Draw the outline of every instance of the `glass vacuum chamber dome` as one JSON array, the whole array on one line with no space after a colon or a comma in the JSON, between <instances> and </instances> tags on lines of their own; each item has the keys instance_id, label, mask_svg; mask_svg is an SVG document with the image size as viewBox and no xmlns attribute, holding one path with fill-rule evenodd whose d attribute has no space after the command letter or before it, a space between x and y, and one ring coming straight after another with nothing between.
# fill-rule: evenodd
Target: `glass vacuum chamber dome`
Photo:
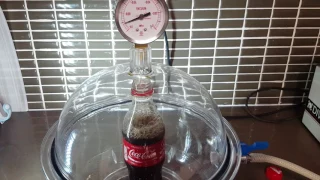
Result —
<instances>
[{"instance_id":1,"label":"glass vacuum chamber dome","mask_svg":"<svg viewBox=\"0 0 320 180\"><path fill-rule=\"evenodd\" d=\"M123 158L122 145L122 135L121 131L123 119L131 104L131 93L132 77L129 72L130 63L113 66L99 72L88 79L76 90L63 109L58 123L48 133L43 143L41 159L44 171L48 179L54 179L58 177L62 179L90 180L107 179L126 179L128 174ZM196 80L183 71L161 64L152 64L152 73L150 77L153 83L154 91L153 99L163 119L166 131L165 138L166 156L163 168L163 179L181 179L185 180L192 179L211 179L218 176L224 179L232 179L237 171L240 163L240 151L238 139L230 126L221 115L219 110L213 99L206 89Z\"/></svg>"}]
</instances>

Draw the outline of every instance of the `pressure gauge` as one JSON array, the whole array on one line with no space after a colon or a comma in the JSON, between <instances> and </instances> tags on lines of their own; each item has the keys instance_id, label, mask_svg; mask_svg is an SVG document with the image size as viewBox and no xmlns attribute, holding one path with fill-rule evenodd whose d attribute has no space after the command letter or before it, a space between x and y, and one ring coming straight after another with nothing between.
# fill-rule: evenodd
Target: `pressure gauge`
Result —
<instances>
[{"instance_id":1,"label":"pressure gauge","mask_svg":"<svg viewBox=\"0 0 320 180\"><path fill-rule=\"evenodd\" d=\"M162 35L166 28L168 23L168 8L164 0L119 0L116 8L115 17L115 21L118 29L122 36L129 41L136 44L146 44L150 43L158 38Z\"/></svg>"}]
</instances>

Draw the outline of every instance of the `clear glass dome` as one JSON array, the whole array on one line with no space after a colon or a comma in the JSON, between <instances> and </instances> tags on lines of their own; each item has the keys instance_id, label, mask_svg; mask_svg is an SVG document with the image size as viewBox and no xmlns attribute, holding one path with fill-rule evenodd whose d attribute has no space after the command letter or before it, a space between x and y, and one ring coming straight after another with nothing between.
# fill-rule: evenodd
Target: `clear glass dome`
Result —
<instances>
[{"instance_id":1,"label":"clear glass dome","mask_svg":"<svg viewBox=\"0 0 320 180\"><path fill-rule=\"evenodd\" d=\"M58 125L55 131L54 144L52 157L60 174L66 179L88 180L105 179L126 179L127 172L122 153L122 135L121 131L123 119L131 104L131 92L132 76L128 73L131 68L129 64L120 64L106 69L96 74L84 82L74 93L65 106L61 114ZM163 179L211 179L219 173L226 160L231 161L238 169L239 161L239 150L232 152L235 157L227 158L228 150L238 146L237 138L231 146L226 135L225 124L218 108L208 91L196 80L184 72L175 68L160 64L152 64L152 79L155 92L153 96L154 101L163 119L166 130L165 138L166 156L163 168Z\"/></svg>"}]
</instances>

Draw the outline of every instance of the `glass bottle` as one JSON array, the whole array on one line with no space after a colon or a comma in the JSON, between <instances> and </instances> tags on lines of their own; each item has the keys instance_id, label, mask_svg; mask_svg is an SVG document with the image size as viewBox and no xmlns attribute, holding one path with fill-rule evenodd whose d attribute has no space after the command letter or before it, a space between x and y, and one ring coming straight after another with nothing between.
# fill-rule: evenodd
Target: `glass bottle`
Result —
<instances>
[{"instance_id":1,"label":"glass bottle","mask_svg":"<svg viewBox=\"0 0 320 180\"><path fill-rule=\"evenodd\" d=\"M162 167L165 157L165 145L164 141L165 131L165 127L162 118L155 105L152 98L153 92L154 92L152 82L148 76L151 72L151 57L150 55L151 49L146 46L137 46L131 50L131 55L132 59L130 72L133 78L131 93L132 97L132 104L124 118L122 131L123 137L123 147L124 159L128 169L130 180L162 180Z\"/></svg>"},{"instance_id":2,"label":"glass bottle","mask_svg":"<svg viewBox=\"0 0 320 180\"><path fill-rule=\"evenodd\" d=\"M131 92L133 100L132 99L132 104L124 119L123 126L123 143L124 159L128 169L130 180L161 180L162 178L161 172L165 157L165 147L164 143L165 127L162 118L157 109L152 99L153 89L150 80L145 81L140 79L139 82L134 81Z\"/></svg>"}]
</instances>

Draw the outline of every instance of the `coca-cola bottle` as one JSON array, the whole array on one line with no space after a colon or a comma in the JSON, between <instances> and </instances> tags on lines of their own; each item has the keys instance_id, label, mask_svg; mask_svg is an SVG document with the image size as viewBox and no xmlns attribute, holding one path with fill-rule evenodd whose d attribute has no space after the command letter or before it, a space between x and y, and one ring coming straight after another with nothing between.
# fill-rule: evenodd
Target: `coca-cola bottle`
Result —
<instances>
[{"instance_id":1,"label":"coca-cola bottle","mask_svg":"<svg viewBox=\"0 0 320 180\"><path fill-rule=\"evenodd\" d=\"M152 98L153 92L153 88L150 80L146 79L142 80L140 79L134 81L132 87L131 92L133 100L132 99L132 104L124 119L122 132L123 134L123 147L124 159L128 169L130 180L161 180L162 178L161 172L165 157L165 145L164 141L165 129L163 121L161 116L157 110Z\"/></svg>"}]
</instances>

